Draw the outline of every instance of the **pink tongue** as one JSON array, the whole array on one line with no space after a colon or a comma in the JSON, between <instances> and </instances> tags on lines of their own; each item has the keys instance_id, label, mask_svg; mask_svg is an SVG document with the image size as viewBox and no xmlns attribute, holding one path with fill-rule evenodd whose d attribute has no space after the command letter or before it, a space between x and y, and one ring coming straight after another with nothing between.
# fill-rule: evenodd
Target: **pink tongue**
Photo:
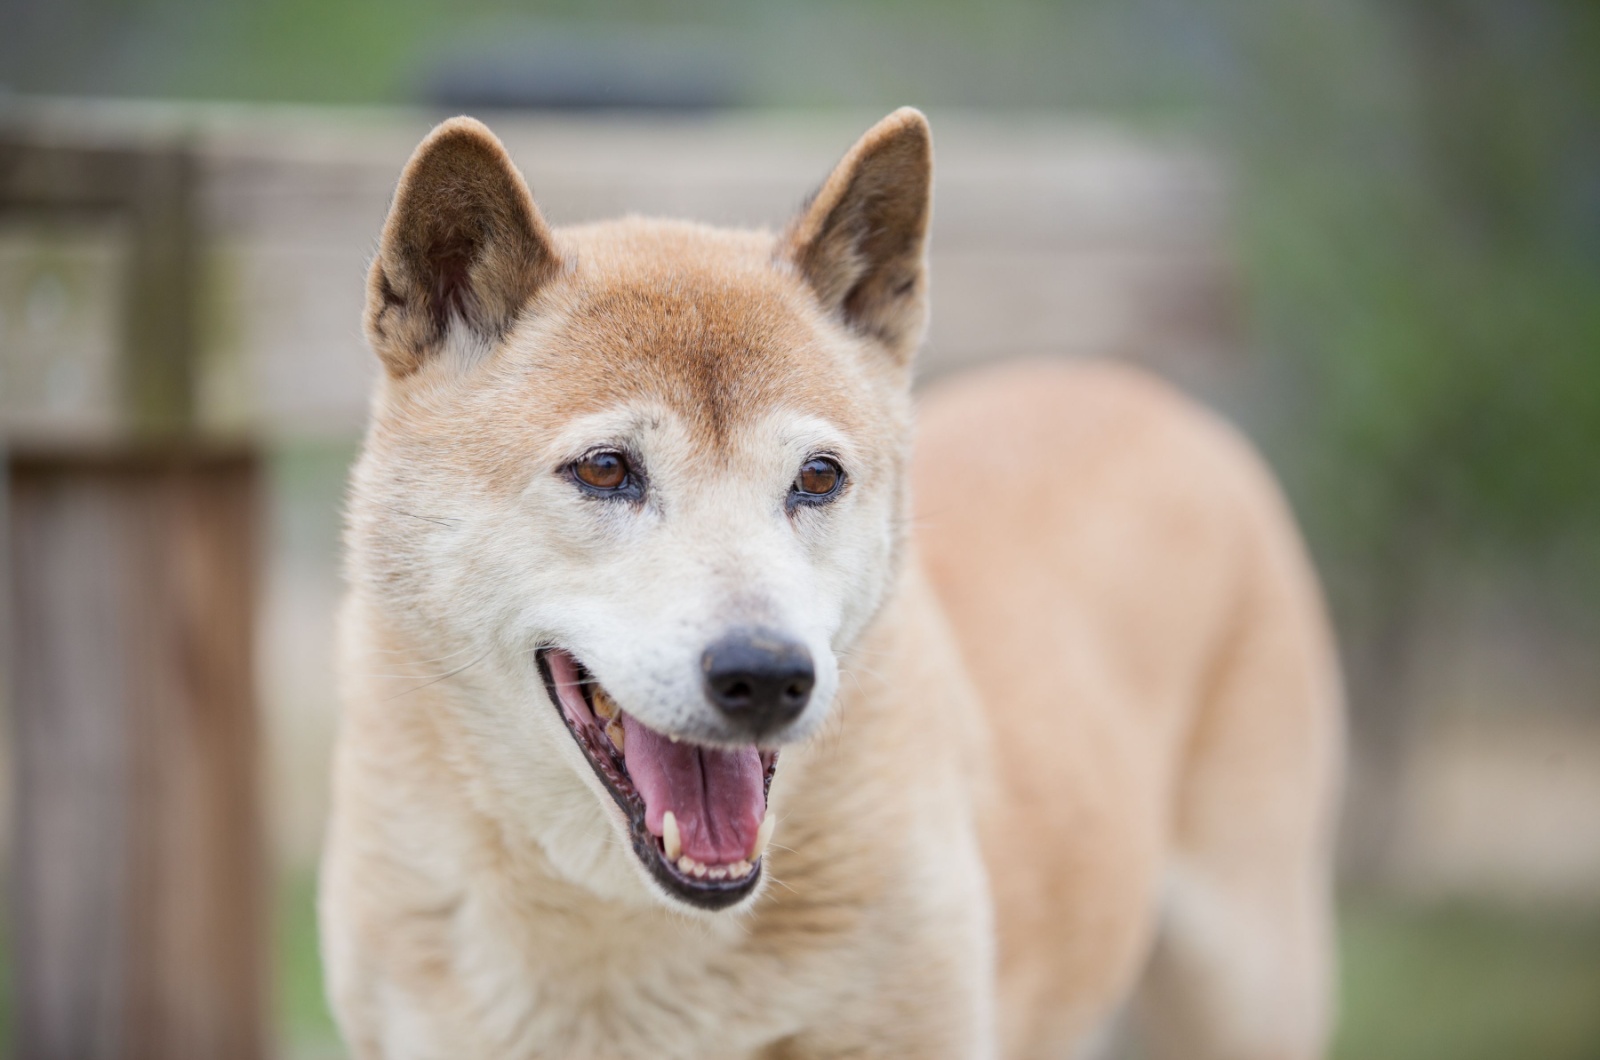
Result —
<instances>
[{"instance_id":1,"label":"pink tongue","mask_svg":"<svg viewBox=\"0 0 1600 1060\"><path fill-rule=\"evenodd\" d=\"M708 865L732 863L748 857L765 811L762 764L756 747L727 750L673 742L623 714L625 757L628 774L645 802L647 827L656 836L663 835L662 816L669 810L675 815L684 855Z\"/></svg>"}]
</instances>

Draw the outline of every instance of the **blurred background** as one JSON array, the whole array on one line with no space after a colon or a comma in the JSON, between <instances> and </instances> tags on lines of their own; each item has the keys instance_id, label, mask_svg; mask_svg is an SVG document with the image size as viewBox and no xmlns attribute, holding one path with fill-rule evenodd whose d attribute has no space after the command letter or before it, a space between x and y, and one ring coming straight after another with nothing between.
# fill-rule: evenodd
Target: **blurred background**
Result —
<instances>
[{"instance_id":1,"label":"blurred background","mask_svg":"<svg viewBox=\"0 0 1600 1060\"><path fill-rule=\"evenodd\" d=\"M321 996L311 897L336 709L330 639L338 585L339 504L374 365L359 336L364 270L400 166L430 123L451 112L476 112L502 133L554 224L634 211L776 227L871 120L905 102L929 111L938 150L932 329L923 379L1010 356L1116 357L1147 365L1244 426L1279 472L1309 538L1339 628L1351 703L1353 761L1341 845L1342 1016L1335 1055L1350 1058L1600 1058L1600 7L1591 0L1214 0L745 2L316 0L0 0L0 423L12 455L11 734L5 1034L11 1040L21 999L56 997L17 956L50 944L28 915L94 872L106 844L78 831L71 873L28 867L64 855L46 822L113 759L131 778L166 778L175 742L140 740L145 724L81 711L68 727L22 702L60 630L27 610L76 586L70 532L97 511L60 498L130 492L181 449L181 504L204 534L239 525L259 558L258 579L215 589L222 608L195 636L243 637L255 652L255 685L235 696L239 731L178 717L150 722L218 749L138 815L248 789L228 820L264 821L244 916L260 918L265 970L240 988L264 1001L268 1052L287 1057L341 1056ZM119 954L140 953L138 885L124 918L105 929ZM162 879L137 853L111 859L136 882ZM228 937L174 942L164 969L183 960ZM120 1019L138 1022L137 1006L107 986Z\"/></svg>"}]
</instances>

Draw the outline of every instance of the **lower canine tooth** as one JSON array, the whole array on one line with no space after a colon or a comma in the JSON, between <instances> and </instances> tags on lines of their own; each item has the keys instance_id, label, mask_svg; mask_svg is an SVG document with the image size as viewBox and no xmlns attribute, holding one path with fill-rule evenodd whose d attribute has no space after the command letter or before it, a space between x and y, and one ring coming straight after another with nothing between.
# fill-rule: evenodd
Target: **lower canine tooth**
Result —
<instances>
[{"instance_id":1,"label":"lower canine tooth","mask_svg":"<svg viewBox=\"0 0 1600 1060\"><path fill-rule=\"evenodd\" d=\"M671 811L666 811L663 817L663 843L666 856L669 861L677 862L681 854L681 838L675 816Z\"/></svg>"},{"instance_id":2,"label":"lower canine tooth","mask_svg":"<svg viewBox=\"0 0 1600 1060\"><path fill-rule=\"evenodd\" d=\"M605 730L606 734L616 749L621 754L624 750L624 728L619 722L613 720L606 725Z\"/></svg>"},{"instance_id":3,"label":"lower canine tooth","mask_svg":"<svg viewBox=\"0 0 1600 1060\"><path fill-rule=\"evenodd\" d=\"M769 808L758 830L754 844L748 859L752 864L762 856L771 838L775 825L775 821Z\"/></svg>"}]
</instances>

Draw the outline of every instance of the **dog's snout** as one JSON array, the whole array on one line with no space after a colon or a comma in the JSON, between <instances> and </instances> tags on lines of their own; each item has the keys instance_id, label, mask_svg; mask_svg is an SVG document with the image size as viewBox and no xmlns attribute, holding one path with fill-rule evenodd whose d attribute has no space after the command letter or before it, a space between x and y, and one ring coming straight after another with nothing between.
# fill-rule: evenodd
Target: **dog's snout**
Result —
<instances>
[{"instance_id":1,"label":"dog's snout","mask_svg":"<svg viewBox=\"0 0 1600 1060\"><path fill-rule=\"evenodd\" d=\"M764 628L738 631L714 643L703 653L702 666L706 696L727 718L757 736L774 731L794 720L805 709L815 682L815 671L810 651L799 641Z\"/></svg>"}]
</instances>

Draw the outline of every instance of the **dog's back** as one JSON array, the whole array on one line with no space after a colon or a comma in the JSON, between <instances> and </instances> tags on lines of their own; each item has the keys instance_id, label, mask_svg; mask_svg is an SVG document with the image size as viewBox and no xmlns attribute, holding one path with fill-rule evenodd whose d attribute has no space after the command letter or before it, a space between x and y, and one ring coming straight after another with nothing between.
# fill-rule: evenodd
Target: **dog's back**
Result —
<instances>
[{"instance_id":1,"label":"dog's back","mask_svg":"<svg viewBox=\"0 0 1600 1060\"><path fill-rule=\"evenodd\" d=\"M996 908L1005 1055L1025 1056L1074 1039L1143 974L1148 1048L1185 1057L1309 1056L1325 1033L1330 951L1327 859L1340 745L1339 684L1315 583L1278 492L1252 452L1228 429L1142 374L1107 366L1027 364L994 371L934 390L921 404L915 470L918 544L995 733L996 785L980 826Z\"/></svg>"}]
</instances>

